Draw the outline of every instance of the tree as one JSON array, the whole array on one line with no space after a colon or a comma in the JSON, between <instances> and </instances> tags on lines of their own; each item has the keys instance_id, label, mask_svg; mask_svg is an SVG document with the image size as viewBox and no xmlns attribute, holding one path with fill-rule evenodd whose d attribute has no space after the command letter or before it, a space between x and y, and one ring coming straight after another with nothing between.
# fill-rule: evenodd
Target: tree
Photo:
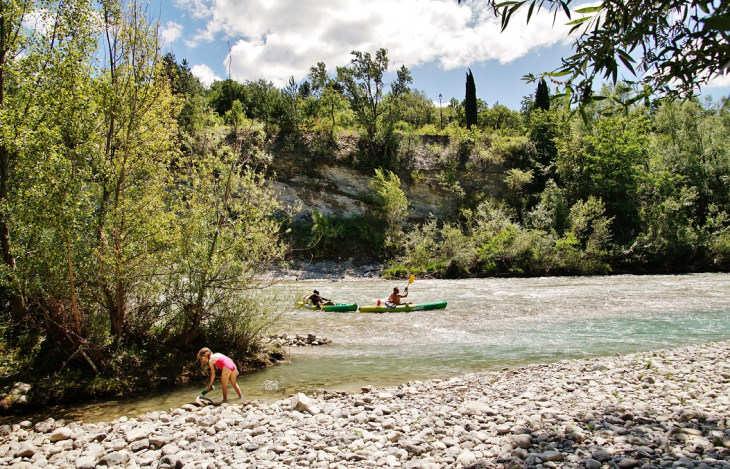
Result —
<instances>
[{"instance_id":1,"label":"tree","mask_svg":"<svg viewBox=\"0 0 730 469\"><path fill-rule=\"evenodd\" d=\"M512 130L519 131L522 127L522 118L519 112L511 110L505 106L496 103L491 109L487 107L479 112L478 117L479 126L486 129L503 130Z\"/></svg>"},{"instance_id":2,"label":"tree","mask_svg":"<svg viewBox=\"0 0 730 469\"><path fill-rule=\"evenodd\" d=\"M561 60L562 64L554 72L543 74L563 84L566 100L571 103L585 104L600 97L593 96L592 88L596 77L601 75L616 84L618 79L619 66L624 65L636 78L628 82L638 92L629 101L616 101L618 106L628 106L643 99L648 100L652 98L685 99L692 96L715 75L730 72L730 42L727 35L730 3L704 0L659 0L652 2L637 0L603 0L600 5L569 11L574 0L520 0L516 2L502 2L498 0L487 0L496 13L501 16L502 29L507 28L513 13L529 4L528 22L535 9L547 8L556 18L562 11L566 16L572 32L580 31L573 45L574 54ZM527 75L528 80L536 80L535 75ZM574 12L583 16L573 20Z\"/></svg>"},{"instance_id":3,"label":"tree","mask_svg":"<svg viewBox=\"0 0 730 469\"><path fill-rule=\"evenodd\" d=\"M557 172L572 201L586 200L591 196L602 200L605 205L606 216L615 220L615 226L621 227L621 235L616 237L617 241L625 243L636 235L640 226L638 214L639 204L637 193L648 162L648 123L645 116L630 116L628 117L607 117L600 119L586 134L578 133L562 135L558 140L559 157L557 164Z\"/></svg>"},{"instance_id":4,"label":"tree","mask_svg":"<svg viewBox=\"0 0 730 469\"><path fill-rule=\"evenodd\" d=\"M246 94L249 98L247 108L247 117L258 120L264 123L266 132L270 132L272 125L280 120L285 115L284 104L281 94L272 81L261 79L254 81L247 81L244 86L246 90Z\"/></svg>"},{"instance_id":5,"label":"tree","mask_svg":"<svg viewBox=\"0 0 730 469\"><path fill-rule=\"evenodd\" d=\"M402 110L401 111L401 119L416 128L418 128L426 124L438 123L438 118L433 101L422 91L418 90L413 90L402 96L401 101Z\"/></svg>"},{"instance_id":6,"label":"tree","mask_svg":"<svg viewBox=\"0 0 730 469\"><path fill-rule=\"evenodd\" d=\"M90 63L96 47L96 14L88 1L68 1L61 5L36 2L0 2L0 161L2 168L0 195L3 264L0 269L4 302L12 314L11 326L31 331L42 331L47 344L57 346L68 357L89 357L81 347L90 322L82 310L83 281L90 272L88 260L93 252L93 240L84 229L94 206L89 203L86 164L98 142L93 132L95 103ZM33 19L41 24L53 24L53 28L33 28Z\"/></svg>"},{"instance_id":7,"label":"tree","mask_svg":"<svg viewBox=\"0 0 730 469\"><path fill-rule=\"evenodd\" d=\"M347 104L343 95L343 87L335 80L330 78L326 70L326 65L322 62L318 62L316 66L311 67L309 76L312 83L311 87L313 96L318 97L317 110L328 117L330 124L329 139L331 145L335 143L334 133L336 126L336 118L338 113L346 108Z\"/></svg>"},{"instance_id":8,"label":"tree","mask_svg":"<svg viewBox=\"0 0 730 469\"><path fill-rule=\"evenodd\" d=\"M12 167L17 154L16 148L12 144L17 134L16 128L5 116L16 114L7 112L15 105L11 91L16 86L12 81L16 66L22 61L15 60L22 55L27 38L23 22L26 14L32 11L32 1L0 1L0 114L3 118L0 127L2 138L0 138L0 204L5 208L0 211L0 242L7 279L6 281L14 281L16 272L16 253L11 241L10 225L12 216L7 207L13 204L10 191L11 181L14 175ZM13 312L13 319L19 323L24 319L26 308L25 301L19 289L13 287L9 294Z\"/></svg>"},{"instance_id":9,"label":"tree","mask_svg":"<svg viewBox=\"0 0 730 469\"><path fill-rule=\"evenodd\" d=\"M263 152L265 137L260 127L241 128L234 125L234 147L226 145L209 155L202 155L182 172L177 194L180 216L186 222L180 224L175 253L176 262L167 280L165 296L174 314L173 329L185 347L191 347L202 338L207 342L242 352L250 352L255 346L255 336L273 319L259 303L250 301L257 288L253 287L254 278L274 262L282 258L286 248L279 238L280 224L274 216L281 208L272 189L262 175L254 171L256 164L268 158Z\"/></svg>"},{"instance_id":10,"label":"tree","mask_svg":"<svg viewBox=\"0 0 730 469\"><path fill-rule=\"evenodd\" d=\"M550 94L549 89L546 82L544 78L541 78L538 83L535 95L534 106L537 109L541 109L544 111L548 111L550 108Z\"/></svg>"},{"instance_id":11,"label":"tree","mask_svg":"<svg viewBox=\"0 0 730 469\"><path fill-rule=\"evenodd\" d=\"M464 106L466 115L466 125L468 129L477 124L478 115L475 83L473 75L470 68L466 76L466 93Z\"/></svg>"},{"instance_id":12,"label":"tree","mask_svg":"<svg viewBox=\"0 0 730 469\"><path fill-rule=\"evenodd\" d=\"M245 87L232 79L227 79L213 82L208 93L208 101L213 110L221 116L225 115L226 111L230 110L233 102L237 100L247 108L249 101L249 97Z\"/></svg>"},{"instance_id":13,"label":"tree","mask_svg":"<svg viewBox=\"0 0 730 469\"><path fill-rule=\"evenodd\" d=\"M301 98L299 94L299 86L291 75L287 86L282 89L283 111L282 127L286 132L287 135L297 139L300 134L301 119L300 110L300 104Z\"/></svg>"},{"instance_id":14,"label":"tree","mask_svg":"<svg viewBox=\"0 0 730 469\"><path fill-rule=\"evenodd\" d=\"M169 234L173 224L174 214L167 199L171 175L169 168L176 153L176 116L179 111L175 105L166 80L162 80L157 34L154 25L146 21L144 13L134 1L127 6L109 0L102 4L107 66L98 81L99 127L105 138L96 159L98 175L94 182L98 204L94 226L96 230L96 258L99 288L97 301L108 311L112 336L119 345L129 325L128 314L149 308L158 301L158 293L152 288L165 263L164 257L172 240Z\"/></svg>"},{"instance_id":15,"label":"tree","mask_svg":"<svg viewBox=\"0 0 730 469\"><path fill-rule=\"evenodd\" d=\"M358 121L365 129L370 141L374 143L377 129L377 120L384 111L381 105L385 84L383 80L383 74L388 68L389 62L386 49L381 48L376 52L374 60L368 52L352 51L353 58L349 67L337 67L337 80L343 86L345 95L350 103L350 107L355 111Z\"/></svg>"},{"instance_id":16,"label":"tree","mask_svg":"<svg viewBox=\"0 0 730 469\"><path fill-rule=\"evenodd\" d=\"M388 228L388 235L385 242L392 244L395 243L396 236L400 229L403 225L408 214L409 201L401 188L401 182L399 177L390 171L380 169L376 169L373 177L370 183L370 187L374 191L376 203L378 204L380 216L385 220Z\"/></svg>"},{"instance_id":17,"label":"tree","mask_svg":"<svg viewBox=\"0 0 730 469\"><path fill-rule=\"evenodd\" d=\"M342 85L344 94L348 100L351 108L355 113L358 121L365 129L371 158L377 159L378 153L376 146L376 139L378 120L388 109L383 104L383 93L386 85L383 81L383 74L388 68L389 62L386 49L382 48L376 51L374 59L368 52L352 51L353 58L349 66L343 67L337 67L337 81ZM397 73L397 80L391 84L391 94L395 97L409 91L408 84L412 81L409 70L404 66Z\"/></svg>"},{"instance_id":18,"label":"tree","mask_svg":"<svg viewBox=\"0 0 730 469\"><path fill-rule=\"evenodd\" d=\"M178 117L178 124L181 130L188 133L192 133L201 130L205 123L209 114L209 110L205 100L205 89L199 79L193 75L186 59L183 59L179 65L173 53L169 52L163 56L162 61L166 76L169 82L170 87L174 95L183 101L182 109Z\"/></svg>"}]
</instances>

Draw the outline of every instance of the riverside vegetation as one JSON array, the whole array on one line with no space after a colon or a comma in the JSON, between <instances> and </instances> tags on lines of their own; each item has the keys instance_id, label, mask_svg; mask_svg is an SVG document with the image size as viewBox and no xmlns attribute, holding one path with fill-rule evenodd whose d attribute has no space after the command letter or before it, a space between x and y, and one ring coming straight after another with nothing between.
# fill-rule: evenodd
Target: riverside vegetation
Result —
<instances>
[{"instance_id":1,"label":"riverside vegetation","mask_svg":"<svg viewBox=\"0 0 730 469\"><path fill-rule=\"evenodd\" d=\"M389 276L424 272L436 276L593 274L727 269L730 252L730 131L730 102L700 100L644 106L623 83L605 87L602 94L633 103L617 116L603 100L586 103L579 119L541 83L518 111L484 103L470 91L468 103L454 98L441 110L414 87L408 68L400 67L390 85L384 81L390 63L385 49L370 53L354 51L351 64L328 71L324 63L315 64L306 80L279 88L267 81L219 80L206 89L172 54L161 55L156 29L136 2L70 0L61 4L21 0L2 2L0 54L0 229L2 304L0 383L8 389L18 381L31 382L30 402L41 403L92 394L120 394L197 377L193 353L203 345L224 351L238 362L260 367L284 356L277 350L266 350L259 339L277 320L258 278L271 266L301 254L318 257L368 256L390 264ZM356 217L336 217L314 212L297 218L273 191L274 168L288 165L303 173L316 173L321 164L334 162L359 170L371 183L361 202L371 209ZM429 185L453 202L437 217L419 220L408 216L410 204L401 184ZM485 191L472 176L494 173L501 191ZM433 163L426 172L416 165L424 156ZM0 404L11 405L14 394L7 394Z\"/></svg>"}]
</instances>

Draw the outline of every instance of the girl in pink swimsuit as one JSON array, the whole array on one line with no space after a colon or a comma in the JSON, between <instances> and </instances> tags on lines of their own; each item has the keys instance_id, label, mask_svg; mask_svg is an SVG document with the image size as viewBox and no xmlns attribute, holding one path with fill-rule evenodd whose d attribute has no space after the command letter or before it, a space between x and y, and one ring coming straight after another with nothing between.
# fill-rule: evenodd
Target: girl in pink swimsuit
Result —
<instances>
[{"instance_id":1,"label":"girl in pink swimsuit","mask_svg":"<svg viewBox=\"0 0 730 469\"><path fill-rule=\"evenodd\" d=\"M240 389L236 382L236 378L239 373L234 362L228 357L219 353L214 353L209 348L205 347L199 351L197 356L202 365L209 364L211 374L209 384L207 388L209 392L215 379L215 368L221 369L221 373L223 400L227 402L227 385L229 381L237 393L239 398L243 397Z\"/></svg>"}]
</instances>

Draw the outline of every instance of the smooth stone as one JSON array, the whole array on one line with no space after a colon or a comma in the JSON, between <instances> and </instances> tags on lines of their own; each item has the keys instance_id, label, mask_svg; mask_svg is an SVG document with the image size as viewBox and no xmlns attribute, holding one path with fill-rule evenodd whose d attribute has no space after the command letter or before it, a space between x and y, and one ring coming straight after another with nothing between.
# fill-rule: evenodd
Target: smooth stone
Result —
<instances>
[{"instance_id":1,"label":"smooth stone","mask_svg":"<svg viewBox=\"0 0 730 469\"><path fill-rule=\"evenodd\" d=\"M51 442L55 442L65 440L70 438L72 434L71 430L65 427L54 429L49 439Z\"/></svg>"},{"instance_id":2,"label":"smooth stone","mask_svg":"<svg viewBox=\"0 0 730 469\"><path fill-rule=\"evenodd\" d=\"M631 469L633 468L641 465L641 462L635 459L631 458L625 458L618 462L618 467L621 469Z\"/></svg>"},{"instance_id":3,"label":"smooth stone","mask_svg":"<svg viewBox=\"0 0 730 469\"><path fill-rule=\"evenodd\" d=\"M592 454L592 458L598 461L602 462L606 462L612 459L613 458L612 454L605 450L601 449L597 450L595 450Z\"/></svg>"},{"instance_id":4,"label":"smooth stone","mask_svg":"<svg viewBox=\"0 0 730 469\"><path fill-rule=\"evenodd\" d=\"M540 457L543 461L545 461L560 462L564 460L564 458L563 454L557 451L544 451Z\"/></svg>"}]
</instances>

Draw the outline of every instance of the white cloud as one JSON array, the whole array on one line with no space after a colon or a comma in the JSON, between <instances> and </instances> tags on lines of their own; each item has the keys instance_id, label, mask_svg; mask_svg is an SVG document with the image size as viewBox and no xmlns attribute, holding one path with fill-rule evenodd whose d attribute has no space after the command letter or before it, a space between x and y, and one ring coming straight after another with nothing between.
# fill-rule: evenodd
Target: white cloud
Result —
<instances>
[{"instance_id":1,"label":"white cloud","mask_svg":"<svg viewBox=\"0 0 730 469\"><path fill-rule=\"evenodd\" d=\"M168 21L165 26L160 29L160 34L164 44L169 45L175 41L182 36L183 31L184 27L180 24L172 21Z\"/></svg>"},{"instance_id":2,"label":"white cloud","mask_svg":"<svg viewBox=\"0 0 730 469\"><path fill-rule=\"evenodd\" d=\"M730 87L730 73L722 75L719 74L710 79L705 88L721 88Z\"/></svg>"},{"instance_id":3,"label":"white cloud","mask_svg":"<svg viewBox=\"0 0 730 469\"><path fill-rule=\"evenodd\" d=\"M178 5L187 7L199 18L206 18L206 28L198 31L189 44L225 39L231 42L231 75L236 80L266 78L281 86L292 76L297 80L304 78L312 65L323 60L330 71L349 62L352 50L372 52L381 47L388 48L392 71L403 64L409 67L435 61L444 69L462 68L490 60L508 63L535 50L569 40L565 16L559 16L553 27L553 14L543 11L533 15L529 25L525 27L527 7L514 15L508 28L501 33L500 22L485 2L474 0L460 4L453 0L294 0L176 0Z\"/></svg>"},{"instance_id":4,"label":"white cloud","mask_svg":"<svg viewBox=\"0 0 730 469\"><path fill-rule=\"evenodd\" d=\"M201 65L194 65L190 70L192 74L196 77L208 88L213 82L217 80L221 80L209 66L203 64Z\"/></svg>"}]
</instances>

